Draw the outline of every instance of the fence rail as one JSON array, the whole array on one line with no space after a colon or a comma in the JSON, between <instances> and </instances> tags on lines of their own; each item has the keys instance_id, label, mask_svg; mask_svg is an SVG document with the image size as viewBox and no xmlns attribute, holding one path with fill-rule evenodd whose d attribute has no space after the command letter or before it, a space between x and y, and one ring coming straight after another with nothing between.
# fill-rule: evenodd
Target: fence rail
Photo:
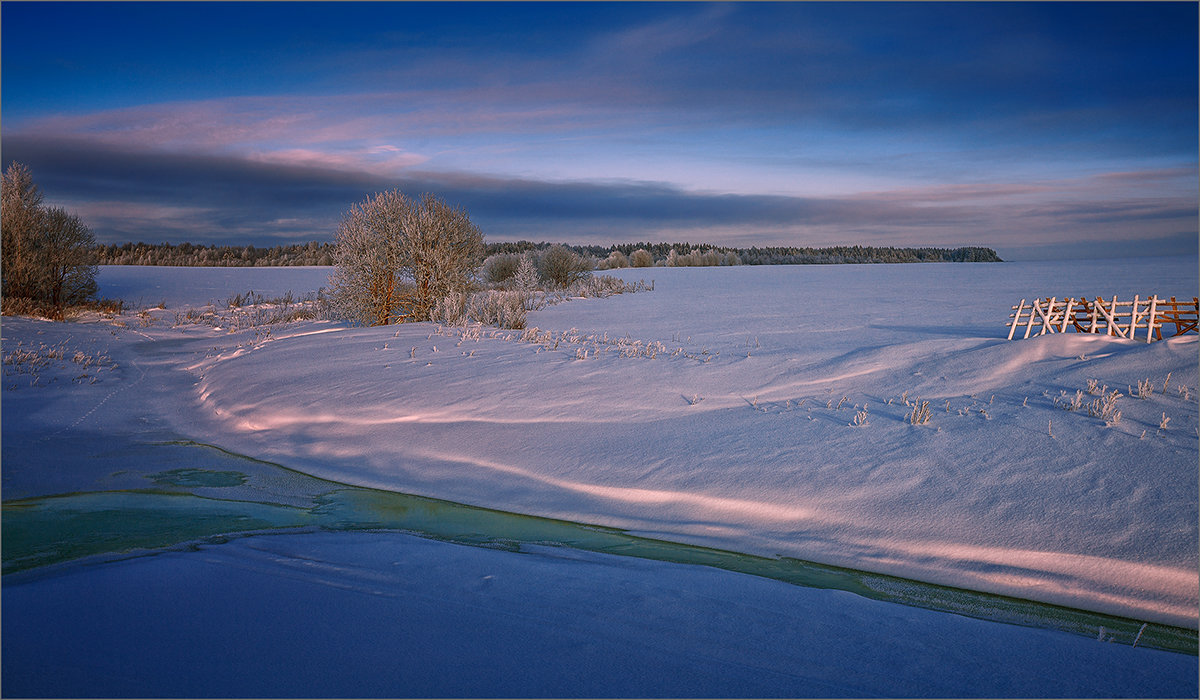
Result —
<instances>
[{"instance_id":1,"label":"fence rail","mask_svg":"<svg viewBox=\"0 0 1200 700\"><path fill-rule=\"evenodd\" d=\"M1011 309L1008 339L1013 339L1020 328L1024 328L1024 338L1051 333L1064 333L1071 329L1077 332L1103 334L1136 340L1140 330L1147 343L1163 338L1163 328L1167 328L1170 337L1196 332L1200 315L1200 298L1194 297L1189 301L1178 301L1173 296L1168 300L1153 296L1146 298L1136 296L1131 300L1119 301L1115 294L1110 300L1099 296L1090 301L1085 297L1060 299L1056 297L1036 298L1030 303L1025 299Z\"/></svg>"}]
</instances>

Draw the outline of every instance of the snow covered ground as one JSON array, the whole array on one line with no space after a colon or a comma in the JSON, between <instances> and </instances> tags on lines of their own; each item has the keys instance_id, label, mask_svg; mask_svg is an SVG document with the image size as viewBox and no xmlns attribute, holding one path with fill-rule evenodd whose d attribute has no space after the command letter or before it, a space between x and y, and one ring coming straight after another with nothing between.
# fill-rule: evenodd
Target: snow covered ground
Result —
<instances>
[{"instance_id":1,"label":"snow covered ground","mask_svg":"<svg viewBox=\"0 0 1200 700\"><path fill-rule=\"evenodd\" d=\"M516 554L382 532L323 532L330 504L298 475L270 465L237 467L179 443L192 440L335 482L625 530L636 535L769 557L782 556L1131 618L1149 641L1163 625L1196 630L1198 600L1197 335L1148 344L1074 333L1006 342L1008 307L1036 296L1195 296L1199 283L1194 259L1039 263L642 269L618 274L656 283L652 292L562 303L530 314L526 332L428 325L360 329L318 320L239 330L184 322L184 310L246 292L303 295L326 283L327 269L101 268L101 295L166 308L65 324L5 318L2 328L6 360L3 389L3 479L5 572L59 555L29 544L46 530L12 523L76 522L68 540L89 552L114 552L131 527L111 524L119 508L97 498L145 499L137 522L192 523L186 537L136 541L157 555L130 559L108 555L5 574L3 604L3 681L5 694L374 695L1196 696L1197 657L1096 641L1096 636L1131 642L1132 631L1084 637L983 621L699 567L527 544ZM1088 415L1086 404L1118 390L1116 423ZM205 535L249 530L272 534L163 549ZM905 416L928 400L930 422L914 426ZM1133 397L1147 379L1154 393Z\"/></svg>"}]
</instances>

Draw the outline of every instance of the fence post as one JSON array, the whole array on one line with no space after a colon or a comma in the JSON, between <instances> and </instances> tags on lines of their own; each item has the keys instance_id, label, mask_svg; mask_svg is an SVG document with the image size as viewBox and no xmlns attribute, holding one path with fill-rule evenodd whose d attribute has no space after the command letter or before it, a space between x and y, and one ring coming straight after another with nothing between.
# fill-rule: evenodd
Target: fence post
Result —
<instances>
[{"instance_id":1,"label":"fence post","mask_svg":"<svg viewBox=\"0 0 1200 700\"><path fill-rule=\"evenodd\" d=\"M1075 300L1069 296L1063 317L1060 332L1065 333L1067 329L1068 323L1072 316L1071 316Z\"/></svg>"},{"instance_id":2,"label":"fence post","mask_svg":"<svg viewBox=\"0 0 1200 700\"><path fill-rule=\"evenodd\" d=\"M1039 336L1054 332L1053 323L1053 312L1057 299L1056 297L1052 297L1047 300L1045 309L1035 305L1035 309L1040 319L1040 324Z\"/></svg>"},{"instance_id":3,"label":"fence post","mask_svg":"<svg viewBox=\"0 0 1200 700\"><path fill-rule=\"evenodd\" d=\"M1106 330L1106 334L1110 336L1114 335L1114 326L1116 322L1116 311L1117 295L1114 294L1112 304L1105 314L1107 321Z\"/></svg>"},{"instance_id":4,"label":"fence post","mask_svg":"<svg viewBox=\"0 0 1200 700\"><path fill-rule=\"evenodd\" d=\"M1025 333L1024 338L1028 339L1030 335L1035 317L1040 311L1040 299L1034 298L1033 305L1030 314Z\"/></svg>"},{"instance_id":5,"label":"fence post","mask_svg":"<svg viewBox=\"0 0 1200 700\"><path fill-rule=\"evenodd\" d=\"M1148 343L1152 342L1154 333L1158 298L1156 294L1151 297L1150 302L1149 314L1147 324L1146 342Z\"/></svg>"},{"instance_id":6,"label":"fence post","mask_svg":"<svg viewBox=\"0 0 1200 700\"><path fill-rule=\"evenodd\" d=\"M1138 327L1138 308L1140 297L1140 295L1135 294L1135 295L1132 305L1128 335L1129 339L1134 339L1136 335L1136 331Z\"/></svg>"},{"instance_id":7,"label":"fence post","mask_svg":"<svg viewBox=\"0 0 1200 700\"><path fill-rule=\"evenodd\" d=\"M1016 329L1019 324L1026 300L1023 298L1018 306L1012 307L1016 312L1012 319L1008 340L1012 340L1014 334Z\"/></svg>"}]
</instances>

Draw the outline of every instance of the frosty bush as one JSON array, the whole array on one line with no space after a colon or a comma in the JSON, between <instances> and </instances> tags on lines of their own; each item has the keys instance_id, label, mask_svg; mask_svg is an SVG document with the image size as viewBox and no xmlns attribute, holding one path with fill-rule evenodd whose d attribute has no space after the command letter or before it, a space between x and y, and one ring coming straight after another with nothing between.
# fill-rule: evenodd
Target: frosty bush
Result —
<instances>
[{"instance_id":1,"label":"frosty bush","mask_svg":"<svg viewBox=\"0 0 1200 700\"><path fill-rule=\"evenodd\" d=\"M468 294L461 291L454 291L438 301L431 313L431 321L457 325L465 321Z\"/></svg>"},{"instance_id":2,"label":"frosty bush","mask_svg":"<svg viewBox=\"0 0 1200 700\"><path fill-rule=\"evenodd\" d=\"M478 322L503 328L520 330L525 328L526 318L524 295L518 291L496 290L489 291L471 296L467 312L472 319Z\"/></svg>"},{"instance_id":3,"label":"frosty bush","mask_svg":"<svg viewBox=\"0 0 1200 700\"><path fill-rule=\"evenodd\" d=\"M578 281L563 290L564 295L578 297L594 297L603 298L618 294L652 290L654 285L648 285L642 280L635 283L625 282L615 277L604 275L588 277Z\"/></svg>"},{"instance_id":4,"label":"frosty bush","mask_svg":"<svg viewBox=\"0 0 1200 700\"><path fill-rule=\"evenodd\" d=\"M644 249L638 249L633 252L630 257L631 267L650 267L654 266L654 260L652 254L648 251Z\"/></svg>"},{"instance_id":5,"label":"frosty bush","mask_svg":"<svg viewBox=\"0 0 1200 700\"><path fill-rule=\"evenodd\" d=\"M522 257L511 253L500 253L488 257L483 264L483 280L492 284L505 284L515 276Z\"/></svg>"},{"instance_id":6,"label":"frosty bush","mask_svg":"<svg viewBox=\"0 0 1200 700\"><path fill-rule=\"evenodd\" d=\"M432 320L452 325L462 325L471 322L502 328L519 330L525 327L526 312L523 293L515 290L487 290L471 294L453 292L436 305L432 315Z\"/></svg>"},{"instance_id":7,"label":"frosty bush","mask_svg":"<svg viewBox=\"0 0 1200 700\"><path fill-rule=\"evenodd\" d=\"M721 264L721 258L715 250L710 249L706 251L701 251L697 250L686 254L679 254L677 250L672 248L669 253L666 260L666 266L673 267L716 266Z\"/></svg>"},{"instance_id":8,"label":"frosty bush","mask_svg":"<svg viewBox=\"0 0 1200 700\"><path fill-rule=\"evenodd\" d=\"M606 259L602 261L597 265L597 269L603 270L610 269L617 269L626 268L631 266L630 260L625 254L618 250L613 250Z\"/></svg>"},{"instance_id":9,"label":"frosty bush","mask_svg":"<svg viewBox=\"0 0 1200 700\"><path fill-rule=\"evenodd\" d=\"M515 274L513 278L513 285L516 291L521 294L523 308L527 311L534 310L536 305L536 294L539 280L537 271L532 256L527 254L521 257Z\"/></svg>"},{"instance_id":10,"label":"frosty bush","mask_svg":"<svg viewBox=\"0 0 1200 700\"><path fill-rule=\"evenodd\" d=\"M419 202L407 198L397 190L378 194L353 207L344 216L336 233L335 271L330 281L337 310L347 318L372 325L429 320L436 304L452 292L465 292L479 268L484 249L482 233L470 220L465 211L450 206L433 195L424 195Z\"/></svg>"},{"instance_id":11,"label":"frosty bush","mask_svg":"<svg viewBox=\"0 0 1200 700\"><path fill-rule=\"evenodd\" d=\"M562 245L556 244L542 253L539 262L539 272L542 279L553 286L564 288L590 274L592 267L589 261Z\"/></svg>"}]
</instances>

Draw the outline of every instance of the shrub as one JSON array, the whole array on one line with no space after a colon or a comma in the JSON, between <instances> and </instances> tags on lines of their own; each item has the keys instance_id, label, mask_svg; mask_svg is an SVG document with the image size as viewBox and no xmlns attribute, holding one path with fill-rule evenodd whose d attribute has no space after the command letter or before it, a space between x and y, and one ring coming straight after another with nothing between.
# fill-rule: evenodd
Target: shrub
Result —
<instances>
[{"instance_id":1,"label":"shrub","mask_svg":"<svg viewBox=\"0 0 1200 700\"><path fill-rule=\"evenodd\" d=\"M706 251L702 251L696 250L686 254L679 254L677 250L672 248L668 254L665 265L671 267L716 266L721 264L721 258L715 250L710 249Z\"/></svg>"},{"instance_id":2,"label":"shrub","mask_svg":"<svg viewBox=\"0 0 1200 700\"><path fill-rule=\"evenodd\" d=\"M524 329L526 316L523 293L515 290L486 290L470 294L453 292L438 302L432 313L432 320L452 325L460 325L470 322L510 329Z\"/></svg>"},{"instance_id":3,"label":"shrub","mask_svg":"<svg viewBox=\"0 0 1200 700\"><path fill-rule=\"evenodd\" d=\"M477 322L502 328L519 330L525 328L526 319L525 298L522 292L505 290L490 290L473 295L470 299L467 312L470 318Z\"/></svg>"},{"instance_id":4,"label":"shrub","mask_svg":"<svg viewBox=\"0 0 1200 700\"><path fill-rule=\"evenodd\" d=\"M577 281L565 289L563 293L571 297L594 297L603 298L614 295L650 290L654 287L642 281L633 284L608 275L600 275L598 276L591 276Z\"/></svg>"},{"instance_id":5,"label":"shrub","mask_svg":"<svg viewBox=\"0 0 1200 700\"><path fill-rule=\"evenodd\" d=\"M505 284L515 276L522 257L511 253L500 253L488 257L483 264L483 280L492 284Z\"/></svg>"},{"instance_id":6,"label":"shrub","mask_svg":"<svg viewBox=\"0 0 1200 700\"><path fill-rule=\"evenodd\" d=\"M597 269L601 270L626 268L631 266L630 260L625 254L618 250L613 250L608 257L597 265Z\"/></svg>"},{"instance_id":7,"label":"shrub","mask_svg":"<svg viewBox=\"0 0 1200 700\"><path fill-rule=\"evenodd\" d=\"M592 267L589 261L560 244L556 244L548 249L541 255L539 263L539 272L542 279L553 286L564 288L576 281L589 275Z\"/></svg>"},{"instance_id":8,"label":"shrub","mask_svg":"<svg viewBox=\"0 0 1200 700\"><path fill-rule=\"evenodd\" d=\"M633 252L630 257L630 262L632 267L650 267L654 266L654 259L650 252L644 249L638 249Z\"/></svg>"}]
</instances>

